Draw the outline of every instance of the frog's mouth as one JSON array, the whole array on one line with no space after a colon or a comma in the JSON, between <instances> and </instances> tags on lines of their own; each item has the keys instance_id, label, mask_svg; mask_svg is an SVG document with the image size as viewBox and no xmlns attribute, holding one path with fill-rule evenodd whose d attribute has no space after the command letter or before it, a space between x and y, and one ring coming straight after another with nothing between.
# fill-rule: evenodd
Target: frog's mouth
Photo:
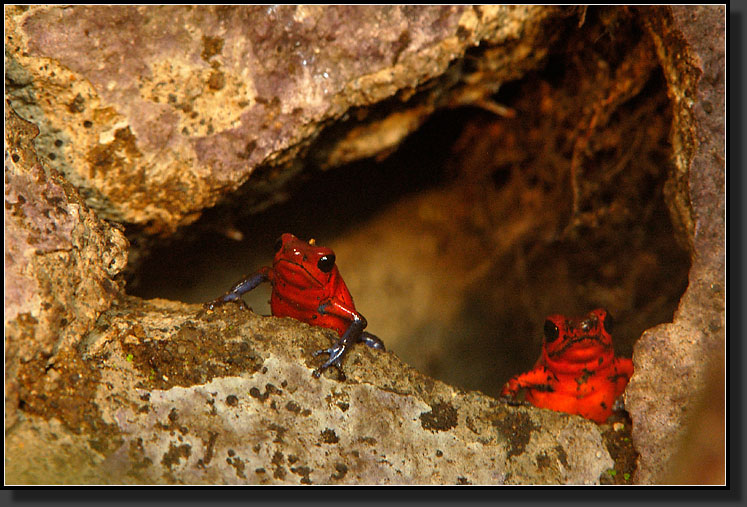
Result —
<instances>
[{"instance_id":1,"label":"frog's mouth","mask_svg":"<svg viewBox=\"0 0 747 507\"><path fill-rule=\"evenodd\" d=\"M587 361L600 355L600 351L605 351L612 348L612 344L604 342L599 334L585 334L565 341L561 347L548 353L551 358L562 357L566 358L570 355L573 360L580 361Z\"/></svg>"}]
</instances>

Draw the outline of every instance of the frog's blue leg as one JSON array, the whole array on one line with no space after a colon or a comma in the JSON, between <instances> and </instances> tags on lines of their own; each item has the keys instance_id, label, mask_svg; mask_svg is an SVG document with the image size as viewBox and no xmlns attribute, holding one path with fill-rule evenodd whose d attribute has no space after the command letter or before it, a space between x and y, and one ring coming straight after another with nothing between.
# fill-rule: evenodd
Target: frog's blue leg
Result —
<instances>
[{"instance_id":1,"label":"frog's blue leg","mask_svg":"<svg viewBox=\"0 0 747 507\"><path fill-rule=\"evenodd\" d=\"M356 314L351 323L342 336L331 348L318 350L312 355L317 356L325 353L329 354L328 360L313 372L313 376L318 378L321 374L321 372L333 365L341 370L341 361L350 346L358 341L363 330L367 324L366 320L361 316ZM319 308L319 313L323 314L326 313L323 303Z\"/></svg>"},{"instance_id":2,"label":"frog's blue leg","mask_svg":"<svg viewBox=\"0 0 747 507\"><path fill-rule=\"evenodd\" d=\"M207 309L212 310L216 307L231 301L243 302L240 298L241 295L255 288L262 283L270 280L271 272L271 268L267 267L263 267L259 271L240 280L228 291L224 295L202 305Z\"/></svg>"},{"instance_id":3,"label":"frog's blue leg","mask_svg":"<svg viewBox=\"0 0 747 507\"><path fill-rule=\"evenodd\" d=\"M323 315L326 314L333 314L351 320L351 323L342 336L331 348L318 350L312 355L317 356L325 353L329 354L328 360L312 373L317 379L324 370L331 366L335 366L341 370L341 361L350 346L358 342L362 342L373 348L384 350L384 344L380 339L373 335L362 330L368 325L366 319L358 313L342 306L338 303L334 301L329 300L318 306L318 312Z\"/></svg>"},{"instance_id":4,"label":"frog's blue leg","mask_svg":"<svg viewBox=\"0 0 747 507\"><path fill-rule=\"evenodd\" d=\"M364 330L361 334L359 341L363 342L368 346L372 348L381 350L385 351L386 349L384 344L382 340L376 336Z\"/></svg>"}]
</instances>

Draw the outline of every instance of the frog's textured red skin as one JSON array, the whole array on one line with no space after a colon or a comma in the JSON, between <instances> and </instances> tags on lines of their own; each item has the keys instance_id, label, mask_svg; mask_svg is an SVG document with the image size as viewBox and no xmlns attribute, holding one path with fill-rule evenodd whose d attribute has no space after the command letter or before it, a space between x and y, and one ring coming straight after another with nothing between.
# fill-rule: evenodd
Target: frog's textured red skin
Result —
<instances>
[{"instance_id":1,"label":"frog's textured red skin","mask_svg":"<svg viewBox=\"0 0 747 507\"><path fill-rule=\"evenodd\" d=\"M273 287L270 303L273 316L291 317L310 324L334 329L341 337L350 324L351 318L346 318L330 313L323 315L318 312L319 305L325 301L331 301L352 313L356 313L352 297L335 264L329 273L325 273L318 268L319 259L325 256L334 258L334 253L330 248L313 246L297 238L291 234L287 233L281 236L282 245L275 255L272 268L268 272L268 278Z\"/></svg>"},{"instance_id":2,"label":"frog's textured red skin","mask_svg":"<svg viewBox=\"0 0 747 507\"><path fill-rule=\"evenodd\" d=\"M553 315L548 318L545 327L546 332L541 355L533 370L511 378L500 393L504 396L516 396L521 389L525 391L527 401L538 407L579 415L601 424L605 422L612 413L614 402L623 392L633 372L633 362L629 359L615 357L611 337L604 323L611 320L604 309L593 310L585 319L568 319L561 315Z\"/></svg>"},{"instance_id":3,"label":"frog's textured red skin","mask_svg":"<svg viewBox=\"0 0 747 507\"><path fill-rule=\"evenodd\" d=\"M334 329L342 337L332 348L318 351L314 354L328 353L331 357L313 374L318 377L320 372L332 365L339 367L342 357L352 344L361 341L373 348L384 349L383 342L372 334L363 331L367 324L366 319L356 311L353 299L335 264L335 255L331 249L304 242L287 232L278 240L272 268L264 267L236 283L227 293L205 305L209 309L230 301L240 301L241 294L251 290L263 282L268 281L272 284L272 292L270 301L272 316L291 317L309 324Z\"/></svg>"}]
</instances>

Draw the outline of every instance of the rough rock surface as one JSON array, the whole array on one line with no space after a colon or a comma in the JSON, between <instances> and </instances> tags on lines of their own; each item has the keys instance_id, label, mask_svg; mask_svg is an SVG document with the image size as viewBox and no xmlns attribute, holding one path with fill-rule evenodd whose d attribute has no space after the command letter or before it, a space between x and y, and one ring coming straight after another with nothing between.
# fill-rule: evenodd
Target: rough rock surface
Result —
<instances>
[{"instance_id":1,"label":"rough rock surface","mask_svg":"<svg viewBox=\"0 0 747 507\"><path fill-rule=\"evenodd\" d=\"M346 360L347 383L332 378L312 379L312 351L329 344L328 332L287 319L263 318L230 306L208 314L198 306L159 300L147 302L123 295L113 278L126 262L126 242L120 232L101 221L83 205L75 189L39 163L30 144L37 131L7 108L7 223L20 220L18 241L7 252L30 251L31 262L10 257L11 276L32 278L13 282L6 308L6 350L6 480L8 484L174 483L407 484L596 483L614 464L597 425L577 417L507 405L476 392L465 393L417 373L392 355L357 347ZM85 218L63 229L59 246L66 256L50 261L56 269L51 288L28 295L19 289L49 277L34 263L55 238L54 228L69 216ZM55 303L77 321L74 326L58 322L38 326L34 308L24 308L35 295ZM52 337L51 329L67 330L48 346L37 340ZM53 209L48 209L50 188L57 191ZM46 231L44 236L29 236L28 231Z\"/></svg>"},{"instance_id":2,"label":"rough rock surface","mask_svg":"<svg viewBox=\"0 0 747 507\"><path fill-rule=\"evenodd\" d=\"M499 64L488 80L494 92L504 80L515 78L542 60L546 47L534 41L549 34L540 28L545 19L560 12L557 8L536 6L269 6L109 6L38 6L6 10L7 83L10 98L18 114L40 126L42 132L35 145L82 193L102 218L143 225L151 232L169 232L196 219L204 208L214 205L221 196L237 189L258 166L285 164L310 145L330 120L339 119L353 107L371 105L440 75L468 48L481 43L500 45ZM431 103L417 111L376 122L369 137L383 148L392 146L421 124L434 107ZM269 191L256 193L246 206L279 199L278 189L299 169L290 164L272 178ZM344 144L329 155L335 163L371 154Z\"/></svg>"},{"instance_id":3,"label":"rough rock surface","mask_svg":"<svg viewBox=\"0 0 747 507\"><path fill-rule=\"evenodd\" d=\"M462 392L422 375L400 362L394 355L357 346L344 362L347 381L341 382L333 371L316 380L311 374L316 364L310 353L330 342L329 332L288 319L261 317L232 305L208 313L197 305L125 297L99 319L96 329L88 335L80 356L55 365L57 381L41 403L31 391L24 396L28 408L46 407L24 418L6 436L6 479L8 483L305 484L407 484L598 483L603 472L614 465L597 425L576 416L509 406L476 392ZM87 406L63 407L64 395L71 387L89 394Z\"/></svg>"},{"instance_id":4,"label":"rough rock surface","mask_svg":"<svg viewBox=\"0 0 747 507\"><path fill-rule=\"evenodd\" d=\"M17 377L20 363L43 358L53 363L60 350L75 347L94 324L100 313L108 307L121 288L114 278L126 265L128 244L120 228L99 220L69 183L53 169L48 168L39 162L31 142L39 132L35 126L18 118L6 105L5 200L4 230L5 234L5 357L6 389L5 394L6 428L15 423L18 404Z\"/></svg>"},{"instance_id":5,"label":"rough rock surface","mask_svg":"<svg viewBox=\"0 0 747 507\"><path fill-rule=\"evenodd\" d=\"M290 166L264 176L275 190L299 168L290 161L320 134L323 124L343 117L349 109L394 96L403 103L422 83L444 72L465 48L481 40L504 46L497 69L491 77L498 83L537 65L543 55L541 21L562 11L540 7L369 8L370 24L333 24L343 14L317 7L237 8L40 7L6 9L6 87L11 104L40 126L41 133L30 148L36 129L6 110L6 483L20 483L461 483L595 483L612 462L597 426L579 418L500 403L475 392L462 392L416 373L392 356L357 347L344 362L348 380L311 379L311 352L329 343L328 333L291 321L261 318L229 307L209 315L198 307L159 300L147 302L123 295L116 276L127 262L127 244L119 228L96 217L151 226L149 232L169 232L244 183L258 166ZM724 352L724 10L723 6L663 8L639 11L658 53L673 106L672 146L676 170L668 186L668 203L680 238L692 252L690 283L672 323L647 330L635 347L636 372L625 395L639 459L636 483L660 483L688 428L697 423L704 397L724 390L703 387ZM453 94L437 90L413 114L370 121L369 136L382 150L392 146ZM335 163L371 153L343 141L319 155Z\"/></svg>"},{"instance_id":6,"label":"rough rock surface","mask_svg":"<svg viewBox=\"0 0 747 507\"><path fill-rule=\"evenodd\" d=\"M636 345L633 358L636 371L626 391L626 407L632 417L634 440L640 455L636 477L638 483L656 483L666 480L669 469L668 463L679 447L689 425L699 425L698 418L712 419L702 411L695 411L705 393L714 393L707 379L714 377L722 382L725 345L725 137L725 73L724 62L725 12L723 6L683 7L667 10L649 18L648 27L654 41L667 79L675 117L671 136L677 172L671 179L670 208L674 217L679 216L683 239L687 240L692 252L692 265L689 277L690 282L671 324L663 324L645 332ZM712 407L721 407L723 418L723 404L715 399ZM713 428L718 433L723 428Z\"/></svg>"}]
</instances>

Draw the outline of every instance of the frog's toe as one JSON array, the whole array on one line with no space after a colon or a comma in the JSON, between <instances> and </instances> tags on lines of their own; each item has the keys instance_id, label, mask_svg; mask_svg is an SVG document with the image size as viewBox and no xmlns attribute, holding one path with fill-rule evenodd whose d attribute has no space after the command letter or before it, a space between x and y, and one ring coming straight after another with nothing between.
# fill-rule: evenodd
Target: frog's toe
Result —
<instances>
[{"instance_id":1,"label":"frog's toe","mask_svg":"<svg viewBox=\"0 0 747 507\"><path fill-rule=\"evenodd\" d=\"M322 364L319 368L314 371L313 375L318 378L324 370L332 366L334 366L341 370L341 361L345 348L343 347L330 347L332 348L318 350L313 353L314 357L324 354L329 354L328 360Z\"/></svg>"},{"instance_id":2,"label":"frog's toe","mask_svg":"<svg viewBox=\"0 0 747 507\"><path fill-rule=\"evenodd\" d=\"M327 349L321 349L316 351L311 354L315 357L316 357L322 354L328 354L332 356L335 350L334 348L329 348Z\"/></svg>"},{"instance_id":3,"label":"frog's toe","mask_svg":"<svg viewBox=\"0 0 747 507\"><path fill-rule=\"evenodd\" d=\"M221 306L229 302L235 303L240 310L248 310L250 309L246 304L241 298L236 298L220 297L208 302L203 304L203 308L209 311L213 311L216 307Z\"/></svg>"},{"instance_id":4,"label":"frog's toe","mask_svg":"<svg viewBox=\"0 0 747 507\"><path fill-rule=\"evenodd\" d=\"M322 372L332 366L334 366L342 371L340 363L340 359L339 357L335 359L331 358L314 371L312 374L315 378L319 378ZM317 352L327 352L323 350Z\"/></svg>"},{"instance_id":5,"label":"frog's toe","mask_svg":"<svg viewBox=\"0 0 747 507\"><path fill-rule=\"evenodd\" d=\"M207 302L202 305L204 309L211 311L213 311L216 307L220 305L222 303L218 300L212 300L214 301Z\"/></svg>"}]
</instances>

